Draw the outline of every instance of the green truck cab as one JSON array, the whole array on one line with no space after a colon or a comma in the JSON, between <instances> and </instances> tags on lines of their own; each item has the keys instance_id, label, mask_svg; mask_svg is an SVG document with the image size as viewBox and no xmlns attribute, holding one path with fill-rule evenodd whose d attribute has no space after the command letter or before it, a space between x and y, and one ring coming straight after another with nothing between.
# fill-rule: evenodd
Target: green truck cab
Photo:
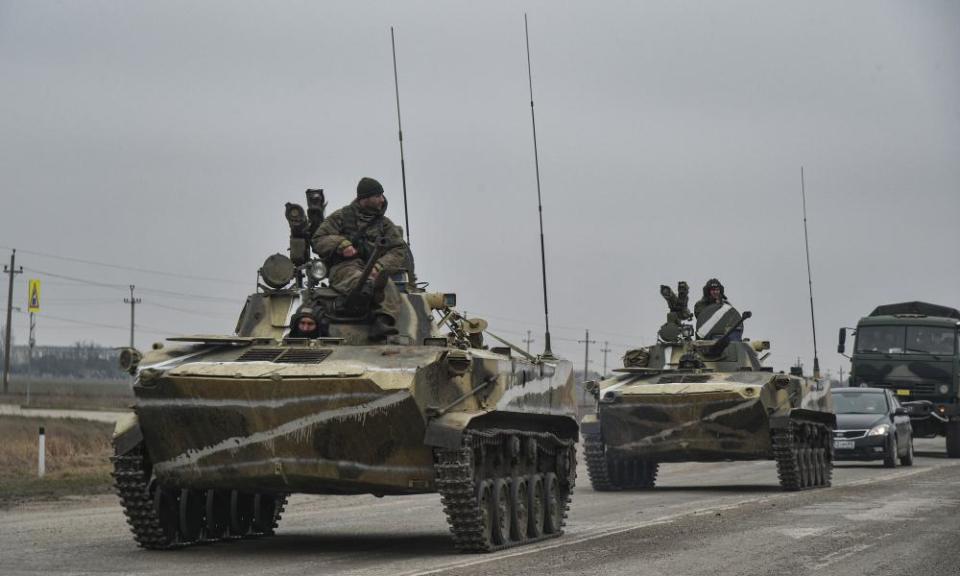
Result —
<instances>
[{"instance_id":1,"label":"green truck cab","mask_svg":"<svg viewBox=\"0 0 960 576\"><path fill-rule=\"evenodd\" d=\"M858 322L856 329L840 328L838 352L844 354L847 331L852 330L856 338L851 358L849 386L866 386L892 389L910 414L914 435L918 437L946 436L948 457L960 459L960 351L958 347L960 324L960 311L950 307L914 301L879 306Z\"/></svg>"}]
</instances>

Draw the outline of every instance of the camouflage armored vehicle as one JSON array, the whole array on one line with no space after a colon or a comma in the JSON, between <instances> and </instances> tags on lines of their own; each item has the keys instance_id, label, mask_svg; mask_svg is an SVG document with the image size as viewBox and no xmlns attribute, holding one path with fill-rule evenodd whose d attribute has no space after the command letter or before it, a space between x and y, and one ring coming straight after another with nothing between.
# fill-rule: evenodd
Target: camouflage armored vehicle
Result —
<instances>
[{"instance_id":1,"label":"camouflage armored vehicle","mask_svg":"<svg viewBox=\"0 0 960 576\"><path fill-rule=\"evenodd\" d=\"M440 492L456 548L465 551L489 551L561 535L573 487L577 430L571 363L554 357L531 356L516 346L488 347L483 344L484 320L467 320L456 310L454 294L426 293L402 274L393 278L403 300L394 335L375 345L368 340L371 323L363 304L366 294L340 294L324 283L325 265L311 258L306 240L322 215L322 200L313 195L310 212L288 204L287 215L291 225L291 256L271 255L260 271L261 286L247 300L233 335L174 338L179 347L159 347L145 355L127 349L121 362L136 375L134 415L118 424L114 437L116 486L136 541L145 548L162 549L215 540L270 534L275 530L289 493L398 495ZM318 312L324 332L318 337L290 337L290 319L305 303ZM368 274L376 257L371 255L364 272Z\"/></svg>"},{"instance_id":2,"label":"camouflage armored vehicle","mask_svg":"<svg viewBox=\"0 0 960 576\"><path fill-rule=\"evenodd\" d=\"M757 353L769 348L769 342L739 340L743 322L752 316L748 311L718 339L698 340L686 306L685 286L681 286L679 298L668 286L661 289L672 309L655 345L626 353L625 367L614 371L618 374L599 383L587 383L596 400L596 412L585 417L581 425L589 477L595 491L654 488L660 462L719 461L775 459L782 488L792 490L829 486L832 478L832 431L836 423L828 384L794 374L775 373L763 365Z\"/></svg>"}]
</instances>

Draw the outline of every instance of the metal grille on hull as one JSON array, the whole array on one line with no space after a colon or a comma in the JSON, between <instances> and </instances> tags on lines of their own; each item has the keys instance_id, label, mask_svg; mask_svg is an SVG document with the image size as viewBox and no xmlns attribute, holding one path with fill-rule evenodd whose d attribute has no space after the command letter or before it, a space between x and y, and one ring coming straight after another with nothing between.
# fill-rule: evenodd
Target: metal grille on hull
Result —
<instances>
[{"instance_id":1,"label":"metal grille on hull","mask_svg":"<svg viewBox=\"0 0 960 576\"><path fill-rule=\"evenodd\" d=\"M302 348L276 348L254 347L247 351L239 357L237 361L244 362L264 361L269 362L301 364L308 363L318 363L322 361L330 355L332 351L328 349Z\"/></svg>"},{"instance_id":2,"label":"metal grille on hull","mask_svg":"<svg viewBox=\"0 0 960 576\"><path fill-rule=\"evenodd\" d=\"M280 358L276 360L279 363L316 363L320 362L330 355L333 351L325 349L301 348L289 348Z\"/></svg>"},{"instance_id":3,"label":"metal grille on hull","mask_svg":"<svg viewBox=\"0 0 960 576\"><path fill-rule=\"evenodd\" d=\"M237 360L241 362L266 361L268 362L276 360L280 355L284 353L285 349L256 347L253 347L242 354Z\"/></svg>"}]
</instances>

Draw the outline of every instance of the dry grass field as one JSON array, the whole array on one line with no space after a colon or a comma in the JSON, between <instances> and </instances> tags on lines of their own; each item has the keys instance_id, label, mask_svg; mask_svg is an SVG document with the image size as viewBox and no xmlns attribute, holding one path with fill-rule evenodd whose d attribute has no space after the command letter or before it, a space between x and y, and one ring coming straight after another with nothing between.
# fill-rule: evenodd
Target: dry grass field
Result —
<instances>
[{"instance_id":1,"label":"dry grass field","mask_svg":"<svg viewBox=\"0 0 960 576\"><path fill-rule=\"evenodd\" d=\"M0 491L0 506L9 506L26 499L50 499L70 495L108 492L111 488L110 465L110 440L114 425L75 419L48 419L13 416L1 416L0 421ZM41 425L45 427L46 445L46 476L38 479L38 430Z\"/></svg>"}]
</instances>

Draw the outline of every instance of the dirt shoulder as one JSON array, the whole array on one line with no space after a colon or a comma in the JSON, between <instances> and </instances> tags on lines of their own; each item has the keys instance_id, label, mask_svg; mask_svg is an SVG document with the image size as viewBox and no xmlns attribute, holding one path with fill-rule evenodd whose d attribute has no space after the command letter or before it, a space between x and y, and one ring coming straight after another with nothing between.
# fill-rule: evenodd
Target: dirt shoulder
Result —
<instances>
[{"instance_id":1,"label":"dirt shoulder","mask_svg":"<svg viewBox=\"0 0 960 576\"><path fill-rule=\"evenodd\" d=\"M70 496L100 494L112 491L110 463L112 424L75 419L0 416L0 489L0 507L10 507L26 501L57 500ZM38 431L42 425L45 430L45 445L46 472L43 478L38 477Z\"/></svg>"}]
</instances>

